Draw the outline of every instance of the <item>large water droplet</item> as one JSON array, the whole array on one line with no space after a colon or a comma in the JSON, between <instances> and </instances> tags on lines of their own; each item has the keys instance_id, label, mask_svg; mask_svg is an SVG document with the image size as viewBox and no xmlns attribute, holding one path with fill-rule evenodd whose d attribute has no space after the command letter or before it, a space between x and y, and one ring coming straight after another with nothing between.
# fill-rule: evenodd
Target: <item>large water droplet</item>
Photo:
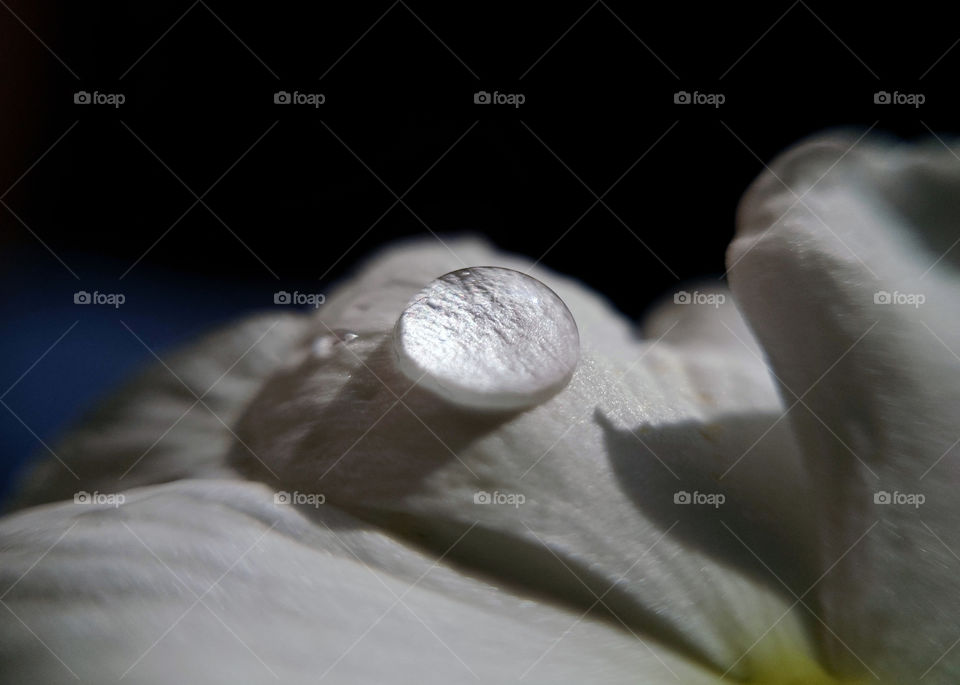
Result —
<instances>
[{"instance_id":1,"label":"large water droplet","mask_svg":"<svg viewBox=\"0 0 960 685\"><path fill-rule=\"evenodd\" d=\"M399 367L407 377L455 404L480 409L519 409L539 404L560 390L569 382L579 360L579 336L573 316L559 297L541 282L520 272L498 267L475 267L449 273L433 281L412 300L397 322L393 339Z\"/></svg>"}]
</instances>

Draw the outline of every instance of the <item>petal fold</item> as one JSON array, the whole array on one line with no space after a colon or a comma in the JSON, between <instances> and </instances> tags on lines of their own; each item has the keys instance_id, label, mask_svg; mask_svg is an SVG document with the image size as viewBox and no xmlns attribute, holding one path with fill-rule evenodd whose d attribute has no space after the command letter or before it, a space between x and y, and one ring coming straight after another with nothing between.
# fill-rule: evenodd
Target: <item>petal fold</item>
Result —
<instances>
[{"instance_id":1,"label":"petal fold","mask_svg":"<svg viewBox=\"0 0 960 685\"><path fill-rule=\"evenodd\" d=\"M960 159L940 140L917 145L835 133L807 141L779 157L746 194L739 210L738 233L727 254L731 286L776 375L816 491L809 507L817 513L822 534L819 566L823 577L813 589L823 640L837 668L851 672L873 671L895 682L956 682L960 674L960 650L953 649L960 634L960 533L956 495L960 482L960 355L960 249Z\"/></svg>"}]
</instances>

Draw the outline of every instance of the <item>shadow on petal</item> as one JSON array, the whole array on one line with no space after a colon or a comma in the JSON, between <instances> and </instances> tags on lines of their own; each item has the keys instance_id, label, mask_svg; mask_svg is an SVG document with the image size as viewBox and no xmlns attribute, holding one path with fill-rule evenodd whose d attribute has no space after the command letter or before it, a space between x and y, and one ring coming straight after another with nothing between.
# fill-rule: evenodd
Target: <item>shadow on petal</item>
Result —
<instances>
[{"instance_id":1,"label":"shadow on petal","mask_svg":"<svg viewBox=\"0 0 960 685\"><path fill-rule=\"evenodd\" d=\"M769 414L723 415L705 423L689 421L668 425L619 428L598 409L594 417L605 433L605 449L624 490L643 514L663 529L676 525L670 532L688 546L742 572L793 601L784 584L800 595L816 578L813 549L813 512L805 513L807 487L801 474L795 473L788 441L783 422L770 429L777 417Z\"/></svg>"},{"instance_id":2,"label":"shadow on petal","mask_svg":"<svg viewBox=\"0 0 960 685\"><path fill-rule=\"evenodd\" d=\"M395 368L391 341L388 335L383 340L367 342L367 349L341 350L339 363L313 358L274 375L240 421L238 432L246 445L236 445L230 457L234 467L246 476L291 489L324 493L328 502L349 508L367 506L393 500L418 491L424 478L438 469L457 461L473 442L494 431L518 412L477 412L459 408L417 386Z\"/></svg>"}]
</instances>

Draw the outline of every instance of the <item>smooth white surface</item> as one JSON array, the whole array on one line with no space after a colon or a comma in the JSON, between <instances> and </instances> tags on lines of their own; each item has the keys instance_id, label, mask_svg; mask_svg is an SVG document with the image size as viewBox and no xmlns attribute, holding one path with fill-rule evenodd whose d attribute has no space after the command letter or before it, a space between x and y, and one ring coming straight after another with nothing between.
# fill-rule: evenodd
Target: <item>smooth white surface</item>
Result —
<instances>
[{"instance_id":1,"label":"smooth white surface","mask_svg":"<svg viewBox=\"0 0 960 685\"><path fill-rule=\"evenodd\" d=\"M556 393L569 382L579 359L579 334L573 316L560 298L543 283L518 271L496 267L472 267L451 272L433 281L414 297L397 321L393 341L399 367L408 378L451 402L471 408L512 410L536 405Z\"/></svg>"}]
</instances>

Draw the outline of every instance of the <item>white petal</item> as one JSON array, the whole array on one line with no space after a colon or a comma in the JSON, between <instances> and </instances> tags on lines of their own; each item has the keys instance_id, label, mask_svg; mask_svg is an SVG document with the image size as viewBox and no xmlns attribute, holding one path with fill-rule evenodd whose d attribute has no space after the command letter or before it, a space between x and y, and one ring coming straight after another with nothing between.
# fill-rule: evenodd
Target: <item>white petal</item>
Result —
<instances>
[{"instance_id":1,"label":"white petal","mask_svg":"<svg viewBox=\"0 0 960 685\"><path fill-rule=\"evenodd\" d=\"M268 373L275 372L237 422L230 463L244 475L289 490L325 494L329 503L351 513L367 531L376 526L427 548L430 560L440 556L471 525L473 529L443 560L463 572L484 573L515 595L543 598L562 607L563 615L601 620L640 653L635 634L719 675L765 682L787 670L816 669L802 613L750 550L763 550L763 563L791 582L810 577L803 509L808 496L789 425L775 422L783 407L754 343L730 301L718 309L666 307L650 323L657 337L642 341L604 301L574 282L538 268L529 272L564 298L580 328L584 358L567 388L531 411L480 415L451 406L411 384L394 366L389 334L408 299L432 279L462 265L440 244L419 242L383 254L338 291L308 324L292 320L288 333L232 394L224 393L218 414L236 416ZM190 476L224 476L224 447L234 436L209 420L156 458L137 485ZM519 621L489 620L469 640L498 645L541 624L540 614ZM456 240L447 245L470 263L526 269L526 261L493 252L474 240ZM182 633L184 655L200 652L224 669L236 666L220 643L208 644L209 625ZM102 432L154 413L149 385L141 385L128 413L115 404L98 426ZM230 366L214 344L184 354L211 383ZM211 515L160 487L156 492L158 512L179 511L189 521L204 522ZM102 468L104 491L116 490L119 460L84 449L78 461L91 460L89 474ZM72 557L51 566L63 592L56 604L65 613L89 609L71 602ZM310 618L283 618L310 638L319 608L344 589L344 573L316 605L305 604ZM123 447L125 457L156 442L159 422L149 421ZM726 496L722 507L675 504L675 493ZM382 635L384 651L406 643L410 629L398 623ZM104 574L101 592L136 581L139 568L117 575ZM526 498L519 507L475 503L479 490L501 500ZM225 333L218 340L247 350L256 336ZM180 392L156 405L188 408L194 397ZM267 611L267 604L249 600L241 624ZM647 660L633 674L663 675L661 664ZM252 574L254 587L274 592L274 578ZM209 557L192 561L193 573L208 574ZM563 636L558 622L543 623L554 640ZM96 654L108 641L92 646L81 642L83 654ZM397 666L395 678L424 676ZM508 651L502 667L516 672L516 661ZM321 582L303 565L302 583ZM189 439L204 456L196 460L185 443ZM316 675L315 664L301 658L296 663ZM391 569L401 552L393 551L383 568ZM289 640L277 623L269 633Z\"/></svg>"},{"instance_id":2,"label":"white petal","mask_svg":"<svg viewBox=\"0 0 960 685\"><path fill-rule=\"evenodd\" d=\"M810 594L818 599L824 639L836 663L852 671L868 668L897 682L956 682L960 675L960 624L960 530L957 526L960 389L960 250L954 248L960 233L960 160L936 140L916 146L834 135L806 142L779 158L746 195L740 209L738 234L728 253L732 288L783 384L783 394L804 449L807 467L817 484L816 510L823 535L820 566L825 576ZM885 491L901 503L875 504L874 496Z\"/></svg>"},{"instance_id":3,"label":"white petal","mask_svg":"<svg viewBox=\"0 0 960 685\"><path fill-rule=\"evenodd\" d=\"M273 493L261 485L208 480L186 481L131 491L120 508L68 503L29 510L0 522L0 580L6 609L0 624L0 658L7 676L19 683L125 682L364 683L542 682L645 683L707 683L716 679L650 640L645 643L605 622L500 588L456 571L382 533L365 530L362 522L323 504L313 510L273 504Z\"/></svg>"},{"instance_id":4,"label":"white petal","mask_svg":"<svg viewBox=\"0 0 960 685\"><path fill-rule=\"evenodd\" d=\"M786 611L792 600L743 545L766 550L763 561L788 578L810 576L802 564L808 532L797 528L806 492L788 425L772 425L782 408L765 366L755 352L734 309L681 315L717 319L713 328L705 324L689 329L709 332L701 345L678 333L677 343L633 340L627 325L581 287L539 269L534 274L567 301L584 338L582 360L568 387L548 401L523 413L482 414L455 407L419 388L395 368L390 333L407 300L423 286L420 263L441 274L456 266L442 247L406 248L402 261L390 255L368 267L357 283L330 297L316 330L321 337L341 328L359 332L358 338L332 345L273 376L237 426L243 442L278 474L285 489L319 493L365 520L443 551L467 524L478 527L451 553L450 558L587 610L604 591L604 603L630 631L656 635L690 657L734 678L759 673L787 634L792 649L803 653L802 615ZM454 241L449 248L484 265L516 267L518 260ZM274 481L246 449L234 449L234 462L247 477ZM722 507L676 505L674 495L680 491L727 497ZM724 477L725 470L742 457L754 466ZM475 503L487 495L518 506Z\"/></svg>"}]
</instances>

